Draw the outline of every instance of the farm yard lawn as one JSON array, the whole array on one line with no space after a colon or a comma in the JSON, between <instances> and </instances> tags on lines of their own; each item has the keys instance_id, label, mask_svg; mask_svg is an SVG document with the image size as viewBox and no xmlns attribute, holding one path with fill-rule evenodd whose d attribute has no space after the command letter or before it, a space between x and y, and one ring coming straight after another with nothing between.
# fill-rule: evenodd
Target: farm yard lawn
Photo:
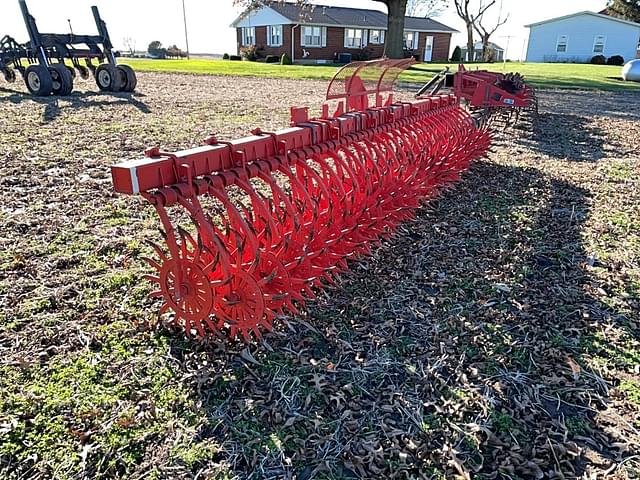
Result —
<instances>
[{"instance_id":1,"label":"farm yard lawn","mask_svg":"<svg viewBox=\"0 0 640 480\"><path fill-rule=\"evenodd\" d=\"M612 91L640 91L640 84L631 82L623 82L621 78L621 67L584 64L530 63L510 63L505 64L471 64L468 69L485 69L502 72L510 72L517 71L523 74L532 85L543 88L596 89ZM317 79L330 80L336 71L337 66L309 65L296 65L288 66L256 62L230 61L207 59L173 60L123 59L122 63L128 63L138 71L191 73L274 78L307 79ZM423 85L436 73L448 66L455 70L458 65L448 64L418 64L402 74L399 80ZM246 92L247 95L254 95L258 92Z\"/></svg>"},{"instance_id":2,"label":"farm yard lawn","mask_svg":"<svg viewBox=\"0 0 640 480\"><path fill-rule=\"evenodd\" d=\"M32 99L20 91L0 90L0 181L4 195L0 212L0 478L141 478L294 479L397 478L588 478L637 479L640 469L640 319L640 175L640 94L541 91L541 114L538 121L499 133L489 158L476 162L461 182L420 210L417 220L408 224L298 315L279 321L263 346L218 342L200 345L184 340L155 321L159 304L146 298L151 286L141 277L150 270L141 258L152 253L143 240L160 241L155 214L141 199L113 194L108 167L119 160L137 157L147 145L177 150L198 144L213 131L221 138L237 137L257 125L268 131L285 126L288 105L319 105L327 82L142 73L139 95L99 94L88 84L68 98Z\"/></svg>"}]
</instances>

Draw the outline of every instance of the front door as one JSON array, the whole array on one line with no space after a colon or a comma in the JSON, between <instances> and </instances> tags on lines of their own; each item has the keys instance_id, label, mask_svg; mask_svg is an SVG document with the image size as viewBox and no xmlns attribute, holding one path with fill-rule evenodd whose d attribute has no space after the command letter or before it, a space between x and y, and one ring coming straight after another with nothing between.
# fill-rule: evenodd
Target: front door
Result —
<instances>
[{"instance_id":1,"label":"front door","mask_svg":"<svg viewBox=\"0 0 640 480\"><path fill-rule=\"evenodd\" d=\"M432 36L427 36L426 39L426 44L424 54L424 61L426 62L430 62L432 61L433 49L434 37Z\"/></svg>"}]
</instances>

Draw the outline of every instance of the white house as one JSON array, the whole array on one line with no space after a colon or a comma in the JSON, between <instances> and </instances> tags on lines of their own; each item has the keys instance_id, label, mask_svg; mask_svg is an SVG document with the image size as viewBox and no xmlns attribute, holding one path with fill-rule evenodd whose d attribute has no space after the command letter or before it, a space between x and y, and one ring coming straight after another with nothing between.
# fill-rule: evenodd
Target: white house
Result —
<instances>
[{"instance_id":1,"label":"white house","mask_svg":"<svg viewBox=\"0 0 640 480\"><path fill-rule=\"evenodd\" d=\"M493 42L489 42L488 46L491 53L493 61L498 62L502 62L504 59L504 49ZM473 61L483 61L483 46L482 42L476 42L474 45L474 52ZM467 52L467 45L461 47L461 53L463 59L468 59Z\"/></svg>"},{"instance_id":2,"label":"white house","mask_svg":"<svg viewBox=\"0 0 640 480\"><path fill-rule=\"evenodd\" d=\"M622 56L626 61L637 58L640 53L640 24L599 13L586 11L526 25L530 30L526 62L588 62L594 55L603 55L607 57L618 55Z\"/></svg>"}]
</instances>

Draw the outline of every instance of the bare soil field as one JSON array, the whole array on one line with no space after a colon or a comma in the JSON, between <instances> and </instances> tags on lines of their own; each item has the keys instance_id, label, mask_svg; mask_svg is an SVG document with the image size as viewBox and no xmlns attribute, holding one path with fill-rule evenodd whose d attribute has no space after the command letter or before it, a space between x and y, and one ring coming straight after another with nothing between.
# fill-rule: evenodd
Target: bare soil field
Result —
<instances>
[{"instance_id":1,"label":"bare soil field","mask_svg":"<svg viewBox=\"0 0 640 480\"><path fill-rule=\"evenodd\" d=\"M69 98L33 99L18 89L0 88L0 345L0 479L206 478L211 479L446 479L639 478L640 465L640 94L542 90L540 118L497 133L495 148L488 158L477 162L458 184L421 210L416 221L403 225L401 231L295 317L282 318L259 346L220 341L197 344L168 331L157 319L159 303L145 297L152 287L141 277L150 270L141 257L151 254L143 240L161 241L155 212L140 198L113 194L108 166L120 160L138 157L148 145L177 150L197 145L212 132L222 139L244 135L252 128L275 129L287 126L289 105L320 107L326 82L141 73L137 95L97 93L94 84L80 85Z\"/></svg>"}]
</instances>

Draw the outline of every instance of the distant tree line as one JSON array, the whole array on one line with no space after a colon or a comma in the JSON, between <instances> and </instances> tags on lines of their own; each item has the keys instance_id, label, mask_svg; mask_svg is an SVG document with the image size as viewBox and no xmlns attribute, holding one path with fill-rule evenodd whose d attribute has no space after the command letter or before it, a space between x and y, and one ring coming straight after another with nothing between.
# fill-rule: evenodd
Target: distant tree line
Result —
<instances>
[{"instance_id":1,"label":"distant tree line","mask_svg":"<svg viewBox=\"0 0 640 480\"><path fill-rule=\"evenodd\" d=\"M168 58L187 58L187 53L179 48L175 44L165 49L160 41L152 41L149 45L147 51L149 55L155 58L163 59Z\"/></svg>"}]
</instances>

